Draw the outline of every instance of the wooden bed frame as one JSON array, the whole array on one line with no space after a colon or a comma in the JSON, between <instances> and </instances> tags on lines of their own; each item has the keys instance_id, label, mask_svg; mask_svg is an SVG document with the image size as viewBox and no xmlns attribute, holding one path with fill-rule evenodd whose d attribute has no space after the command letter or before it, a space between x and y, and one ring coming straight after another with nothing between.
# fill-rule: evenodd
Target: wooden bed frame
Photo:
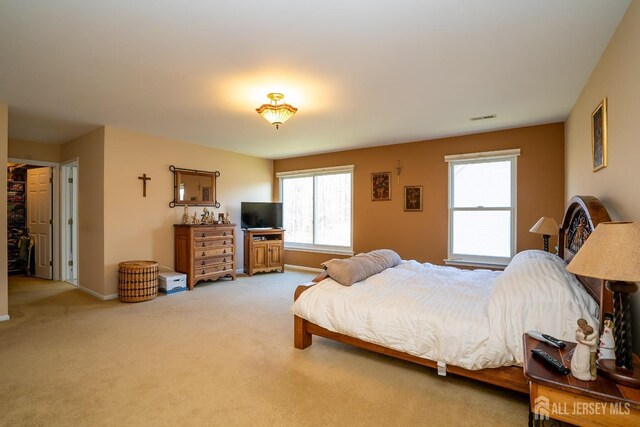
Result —
<instances>
[{"instance_id":1,"label":"wooden bed frame","mask_svg":"<svg viewBox=\"0 0 640 427\"><path fill-rule=\"evenodd\" d=\"M576 196L571 199L567 208L560 228L559 239L559 256L568 261L572 258L598 223L610 220L608 213L599 200L591 196ZM433 368L437 368L437 362L412 355L361 340L353 337L328 330L309 321L294 315L294 346L298 349L304 349L312 345L312 336L316 335L386 355ZM469 370L452 365L447 365L447 372L524 393L529 393L528 380L524 377L522 368L515 366ZM603 312L611 311L612 302L610 292L604 288L602 281L583 277L578 277L585 288L600 306L600 320ZM294 294L294 301L306 290L327 277L325 272L313 279L314 284L298 286Z\"/></svg>"}]
</instances>

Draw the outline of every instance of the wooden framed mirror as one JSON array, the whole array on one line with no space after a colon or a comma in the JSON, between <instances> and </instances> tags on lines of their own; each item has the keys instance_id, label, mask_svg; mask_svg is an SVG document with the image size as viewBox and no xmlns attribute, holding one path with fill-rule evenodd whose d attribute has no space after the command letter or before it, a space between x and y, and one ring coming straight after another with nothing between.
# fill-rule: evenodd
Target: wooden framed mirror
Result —
<instances>
[{"instance_id":1,"label":"wooden framed mirror","mask_svg":"<svg viewBox=\"0 0 640 427\"><path fill-rule=\"evenodd\" d=\"M219 209L220 204L217 200L216 181L220 174L219 170L212 172L178 168L172 165L168 169L174 173L174 200L168 204L172 208L178 205L203 206L211 206Z\"/></svg>"}]
</instances>

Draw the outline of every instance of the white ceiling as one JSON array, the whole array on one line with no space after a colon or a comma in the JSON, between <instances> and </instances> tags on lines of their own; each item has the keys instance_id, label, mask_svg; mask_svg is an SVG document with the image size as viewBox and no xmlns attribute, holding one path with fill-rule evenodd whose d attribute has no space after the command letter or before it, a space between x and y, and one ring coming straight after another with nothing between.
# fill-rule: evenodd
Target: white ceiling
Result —
<instances>
[{"instance_id":1,"label":"white ceiling","mask_svg":"<svg viewBox=\"0 0 640 427\"><path fill-rule=\"evenodd\" d=\"M186 0L32 0L1 0L0 5L0 103L10 105L10 138L62 143L104 124L268 158L279 158L360 147L398 143L565 120L629 4L629 0L330 0L315 2L296 0ZM254 112L270 91L284 92L286 101L300 109L294 117L277 130ZM471 122L470 117L497 114L495 119Z\"/></svg>"}]
</instances>

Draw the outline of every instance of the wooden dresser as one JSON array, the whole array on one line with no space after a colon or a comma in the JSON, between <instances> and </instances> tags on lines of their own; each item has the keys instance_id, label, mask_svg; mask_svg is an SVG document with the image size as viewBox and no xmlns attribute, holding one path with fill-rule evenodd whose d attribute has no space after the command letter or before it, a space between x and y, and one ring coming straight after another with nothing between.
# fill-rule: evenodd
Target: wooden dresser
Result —
<instances>
[{"instance_id":1,"label":"wooden dresser","mask_svg":"<svg viewBox=\"0 0 640 427\"><path fill-rule=\"evenodd\" d=\"M203 280L214 280L227 276L234 280L236 276L235 267L235 224L205 225L181 225L174 225L175 259L174 271L187 274L187 287L191 291L196 283Z\"/></svg>"}]
</instances>

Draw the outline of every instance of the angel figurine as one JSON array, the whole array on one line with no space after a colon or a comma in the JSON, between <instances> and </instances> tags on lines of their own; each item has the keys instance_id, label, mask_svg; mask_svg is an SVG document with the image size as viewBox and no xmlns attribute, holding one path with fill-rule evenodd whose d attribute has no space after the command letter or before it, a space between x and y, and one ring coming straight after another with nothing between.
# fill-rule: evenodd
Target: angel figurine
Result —
<instances>
[{"instance_id":1,"label":"angel figurine","mask_svg":"<svg viewBox=\"0 0 640 427\"><path fill-rule=\"evenodd\" d=\"M195 225L201 224L200 223L200 221L197 216L197 212L194 211L192 218L192 219L191 223Z\"/></svg>"}]
</instances>

